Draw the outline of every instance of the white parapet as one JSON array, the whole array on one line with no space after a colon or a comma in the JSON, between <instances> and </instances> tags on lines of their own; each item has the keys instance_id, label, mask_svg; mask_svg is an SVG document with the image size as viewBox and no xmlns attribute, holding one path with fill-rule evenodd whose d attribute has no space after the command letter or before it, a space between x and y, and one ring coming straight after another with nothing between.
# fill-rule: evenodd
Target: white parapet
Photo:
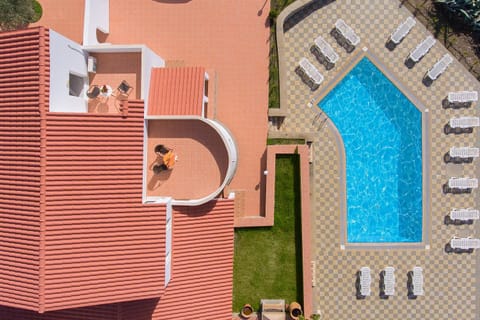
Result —
<instances>
[{"instance_id":1,"label":"white parapet","mask_svg":"<svg viewBox=\"0 0 480 320\"><path fill-rule=\"evenodd\" d=\"M84 23L83 41L83 45L96 45L100 44L97 38L97 30L107 34L109 33L109 0L85 0Z\"/></svg>"}]
</instances>

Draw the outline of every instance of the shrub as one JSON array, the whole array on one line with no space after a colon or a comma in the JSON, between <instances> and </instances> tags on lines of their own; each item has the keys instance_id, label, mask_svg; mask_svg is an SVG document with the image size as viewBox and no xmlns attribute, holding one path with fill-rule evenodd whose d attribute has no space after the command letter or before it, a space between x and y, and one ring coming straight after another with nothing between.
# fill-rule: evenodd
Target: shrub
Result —
<instances>
[{"instance_id":1,"label":"shrub","mask_svg":"<svg viewBox=\"0 0 480 320\"><path fill-rule=\"evenodd\" d=\"M43 12L42 6L41 5L38 1L34 0L33 1L33 7L35 14L31 22L35 22L39 21L42 16Z\"/></svg>"},{"instance_id":2,"label":"shrub","mask_svg":"<svg viewBox=\"0 0 480 320\"><path fill-rule=\"evenodd\" d=\"M472 28L476 32L480 31L480 1L472 0L434 0L435 3L448 12L461 19L464 23Z\"/></svg>"},{"instance_id":3,"label":"shrub","mask_svg":"<svg viewBox=\"0 0 480 320\"><path fill-rule=\"evenodd\" d=\"M42 10L40 5L37 1L31 0L0 0L0 29L5 31L6 30L13 30L25 27L30 23L38 20L41 16Z\"/></svg>"}]
</instances>

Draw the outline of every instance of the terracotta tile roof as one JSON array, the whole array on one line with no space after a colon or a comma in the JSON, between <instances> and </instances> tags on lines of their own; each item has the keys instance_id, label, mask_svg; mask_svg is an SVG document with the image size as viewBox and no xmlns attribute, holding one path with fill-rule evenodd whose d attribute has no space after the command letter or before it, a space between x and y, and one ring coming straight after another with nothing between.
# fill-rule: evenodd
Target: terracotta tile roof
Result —
<instances>
[{"instance_id":1,"label":"terracotta tile roof","mask_svg":"<svg viewBox=\"0 0 480 320\"><path fill-rule=\"evenodd\" d=\"M1 216L0 233L1 240L0 247L0 304L32 309L38 308L39 283L37 282L40 254L40 213L42 209L41 202L41 173L39 169L41 164L41 152L40 143L43 131L40 110L40 99L46 100L39 82L46 77L45 69L40 67L40 56L45 57L45 28L36 28L19 31L0 33L0 124L1 128L0 135L0 212Z\"/></svg>"},{"instance_id":2,"label":"terracotta tile roof","mask_svg":"<svg viewBox=\"0 0 480 320\"><path fill-rule=\"evenodd\" d=\"M129 101L128 117L118 114L60 113L50 112L46 118L46 164L44 169L46 177L45 189L46 205L45 218L46 224L44 246L45 250L44 305L45 310L55 310L116 302L158 297L163 293L164 283L166 205L146 205L142 204L143 140L144 107L142 101ZM63 293L68 290L68 297Z\"/></svg>"},{"instance_id":3,"label":"terracotta tile roof","mask_svg":"<svg viewBox=\"0 0 480 320\"><path fill-rule=\"evenodd\" d=\"M177 208L173 214L172 279L162 297L155 299L145 299L113 304L101 305L48 312L41 315L35 312L0 306L0 318L24 320L80 320L84 319L101 320L133 319L138 320L166 320L172 318L172 312L177 319L207 319L226 320L232 319L233 263L233 214L234 200L219 200L210 202L200 207Z\"/></svg>"},{"instance_id":4,"label":"terracotta tile roof","mask_svg":"<svg viewBox=\"0 0 480 320\"><path fill-rule=\"evenodd\" d=\"M191 115L202 116L203 98L205 68L199 67L179 67L177 68L155 68L152 70L148 103L148 115Z\"/></svg>"},{"instance_id":5,"label":"terracotta tile roof","mask_svg":"<svg viewBox=\"0 0 480 320\"><path fill-rule=\"evenodd\" d=\"M214 318L220 320L231 319L232 311L234 230L233 228L234 200L219 200L210 202L200 207L178 208L174 211L173 240L173 262L172 279L170 283L156 308L152 319L165 320L171 316L171 310L175 310L175 315L181 319L192 319L192 311L196 312L194 319L208 319L212 317L211 310L214 310Z\"/></svg>"},{"instance_id":6,"label":"terracotta tile roof","mask_svg":"<svg viewBox=\"0 0 480 320\"><path fill-rule=\"evenodd\" d=\"M142 200L144 101L130 101L128 115L113 114L63 113L49 112L49 32L44 27L19 31L0 33L0 126L0 149L2 156L0 163L0 233L2 240L0 247L0 305L32 310L40 312L139 299L161 297L164 287L165 235L165 205L143 205Z\"/></svg>"},{"instance_id":7,"label":"terracotta tile roof","mask_svg":"<svg viewBox=\"0 0 480 320\"><path fill-rule=\"evenodd\" d=\"M149 301L145 307L156 320L171 318L163 310L172 306L188 319L191 309L184 308L186 300L193 309L203 308L206 302L216 301L216 319L228 319L231 315L233 260L233 200L221 200L192 208L176 208L173 219L172 280L164 291L165 225L165 205L142 205L144 102L137 100L129 101L128 115L116 114L62 113L48 112L49 86L49 38L47 29L38 28L0 34L0 124L7 129L0 132L0 149L3 155L0 165L0 207L1 211L0 280L0 318L13 319L115 319L131 306L124 301ZM203 92L203 68L190 68L199 85L196 92ZM153 307L152 301L161 301Z\"/></svg>"}]
</instances>

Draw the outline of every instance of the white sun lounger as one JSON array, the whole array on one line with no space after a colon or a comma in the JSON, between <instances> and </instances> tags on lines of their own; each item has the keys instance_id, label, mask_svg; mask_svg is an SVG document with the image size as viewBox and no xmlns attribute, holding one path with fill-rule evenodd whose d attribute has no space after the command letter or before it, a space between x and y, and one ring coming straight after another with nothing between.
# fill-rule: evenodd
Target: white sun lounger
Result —
<instances>
[{"instance_id":1,"label":"white sun lounger","mask_svg":"<svg viewBox=\"0 0 480 320\"><path fill-rule=\"evenodd\" d=\"M447 68L453 61L453 59L450 54L445 54L441 59L437 61L431 69L427 72L427 76L432 80L436 80Z\"/></svg>"},{"instance_id":2,"label":"white sun lounger","mask_svg":"<svg viewBox=\"0 0 480 320\"><path fill-rule=\"evenodd\" d=\"M477 178L473 178L463 177L461 178L453 177L449 179L448 183L448 187L450 188L463 189L467 189L478 188L478 180Z\"/></svg>"},{"instance_id":3,"label":"white sun lounger","mask_svg":"<svg viewBox=\"0 0 480 320\"><path fill-rule=\"evenodd\" d=\"M338 61L339 57L338 55L333 49L328 42L323 39L323 37L319 36L314 41L315 45L318 49L326 58L330 63L334 64Z\"/></svg>"},{"instance_id":4,"label":"white sun lounger","mask_svg":"<svg viewBox=\"0 0 480 320\"><path fill-rule=\"evenodd\" d=\"M393 43L398 44L400 43L403 38L405 38L412 28L415 26L416 22L414 18L410 17L409 17L399 25L395 31L391 34L390 39Z\"/></svg>"},{"instance_id":5,"label":"white sun lounger","mask_svg":"<svg viewBox=\"0 0 480 320\"><path fill-rule=\"evenodd\" d=\"M453 103L459 103L476 102L478 99L478 92L476 91L460 91L456 92L449 92L448 95L448 102Z\"/></svg>"},{"instance_id":6,"label":"white sun lounger","mask_svg":"<svg viewBox=\"0 0 480 320\"><path fill-rule=\"evenodd\" d=\"M469 158L474 158L479 157L479 148L475 147L451 147L449 153L450 157Z\"/></svg>"},{"instance_id":7,"label":"white sun lounger","mask_svg":"<svg viewBox=\"0 0 480 320\"><path fill-rule=\"evenodd\" d=\"M302 69L306 74L307 76L311 78L313 82L317 85L319 85L323 82L324 78L322 74L318 71L318 69L305 58L301 58L299 64Z\"/></svg>"},{"instance_id":8,"label":"white sun lounger","mask_svg":"<svg viewBox=\"0 0 480 320\"><path fill-rule=\"evenodd\" d=\"M357 46L360 41L360 39L358 35L354 32L352 28L345 23L342 19L338 19L335 24L335 27L338 31L352 46Z\"/></svg>"},{"instance_id":9,"label":"white sun lounger","mask_svg":"<svg viewBox=\"0 0 480 320\"><path fill-rule=\"evenodd\" d=\"M451 210L450 214L450 218L454 220L476 220L480 219L480 215L479 210L471 208L467 208L465 209L455 209Z\"/></svg>"},{"instance_id":10,"label":"white sun lounger","mask_svg":"<svg viewBox=\"0 0 480 320\"><path fill-rule=\"evenodd\" d=\"M478 117L457 117L459 118L454 118L450 119L449 124L451 128L467 128L476 127L480 126L480 118Z\"/></svg>"},{"instance_id":11,"label":"white sun lounger","mask_svg":"<svg viewBox=\"0 0 480 320\"><path fill-rule=\"evenodd\" d=\"M421 267L414 267L413 270L412 280L413 286L413 293L415 296L422 295L424 294L423 285L424 280L423 279L423 271Z\"/></svg>"},{"instance_id":12,"label":"white sun lounger","mask_svg":"<svg viewBox=\"0 0 480 320\"><path fill-rule=\"evenodd\" d=\"M432 48L436 41L433 36L428 36L427 38L423 40L420 44L418 44L416 48L410 53L409 58L410 59L415 62L418 62L423 56L427 54L430 49Z\"/></svg>"},{"instance_id":13,"label":"white sun lounger","mask_svg":"<svg viewBox=\"0 0 480 320\"><path fill-rule=\"evenodd\" d=\"M455 237L451 239L450 244L452 248L467 249L465 250L472 249L479 249L480 247L480 239L472 238L457 238Z\"/></svg>"},{"instance_id":14,"label":"white sun lounger","mask_svg":"<svg viewBox=\"0 0 480 320\"><path fill-rule=\"evenodd\" d=\"M371 272L369 267L362 267L360 270L360 294L363 296L369 296L371 293L371 287L370 289L371 283Z\"/></svg>"},{"instance_id":15,"label":"white sun lounger","mask_svg":"<svg viewBox=\"0 0 480 320\"><path fill-rule=\"evenodd\" d=\"M385 289L384 292L386 293L384 294L389 296L394 295L395 279L394 271L395 271L394 267L386 267L385 270L384 281Z\"/></svg>"}]
</instances>

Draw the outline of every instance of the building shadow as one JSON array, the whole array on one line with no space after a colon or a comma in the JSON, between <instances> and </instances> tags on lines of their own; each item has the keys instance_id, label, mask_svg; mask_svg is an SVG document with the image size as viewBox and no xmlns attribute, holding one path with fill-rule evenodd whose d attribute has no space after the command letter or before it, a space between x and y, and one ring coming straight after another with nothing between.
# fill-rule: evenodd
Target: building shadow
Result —
<instances>
[{"instance_id":1,"label":"building shadow","mask_svg":"<svg viewBox=\"0 0 480 320\"><path fill-rule=\"evenodd\" d=\"M314 0L295 11L287 17L285 19L283 26L283 31L284 33L288 31L296 25L314 12L334 1L335 0Z\"/></svg>"}]
</instances>

